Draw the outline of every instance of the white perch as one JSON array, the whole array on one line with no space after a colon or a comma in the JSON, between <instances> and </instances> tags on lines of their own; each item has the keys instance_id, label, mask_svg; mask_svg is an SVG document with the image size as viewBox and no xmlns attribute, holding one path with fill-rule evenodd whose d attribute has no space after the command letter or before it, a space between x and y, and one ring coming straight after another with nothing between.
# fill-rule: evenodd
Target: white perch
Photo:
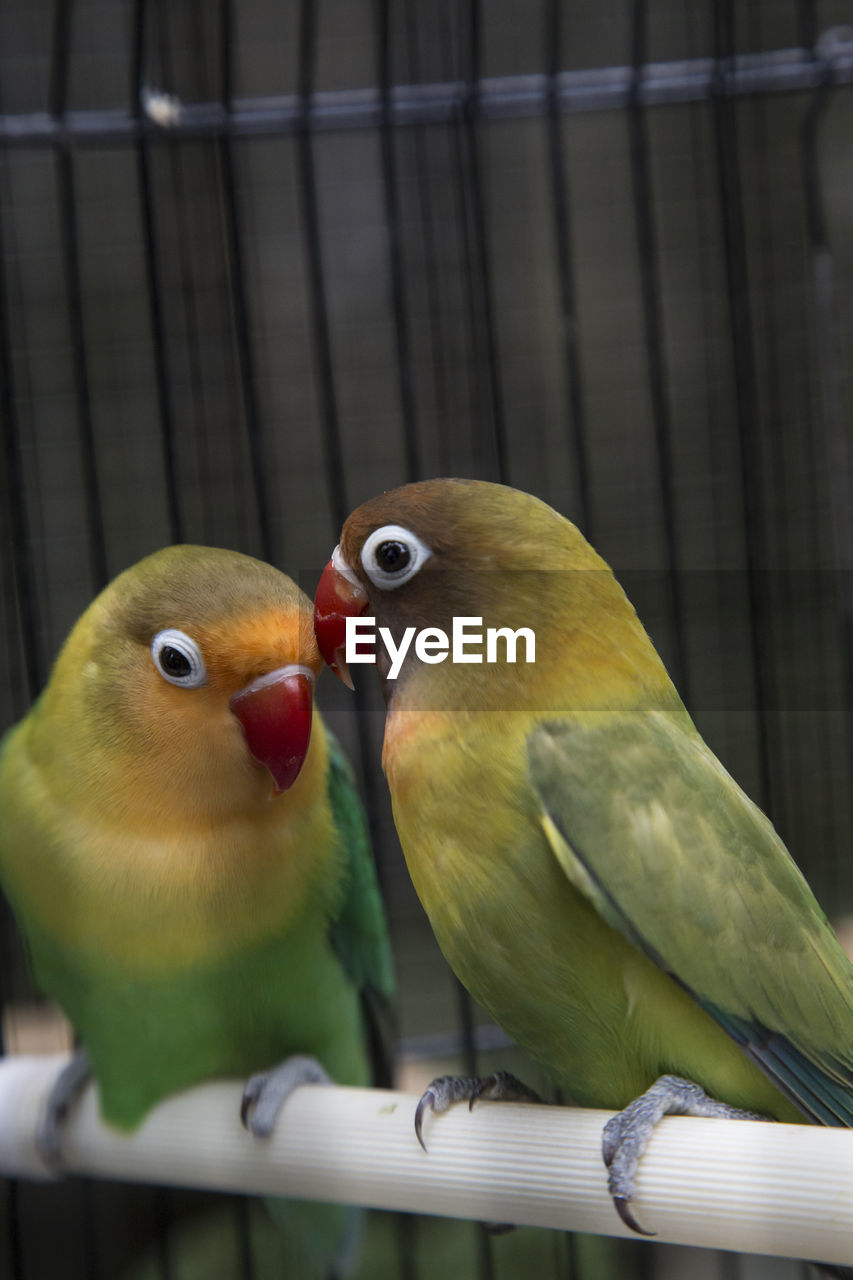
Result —
<instances>
[{"instance_id":1,"label":"white perch","mask_svg":"<svg viewBox=\"0 0 853 1280\"><path fill-rule=\"evenodd\" d=\"M627 1235L608 1198L600 1150L601 1130L610 1112L481 1101L471 1113L461 1104L441 1117L426 1117L424 1132L428 1153L420 1149L412 1129L416 1095L397 1092L320 1086L302 1086L287 1102L271 1140L255 1141L239 1124L240 1082L214 1082L163 1101L133 1136L122 1136L99 1121L95 1091L89 1088L67 1124L63 1151L67 1171L99 1177L346 1202L387 1209L614 1235ZM853 1130L671 1117L663 1121L650 1142L637 1181L636 1215L657 1241L853 1264ZM36 1118L66 1056L15 1056L0 1060L0 1177L49 1178L32 1143Z\"/></svg>"}]
</instances>

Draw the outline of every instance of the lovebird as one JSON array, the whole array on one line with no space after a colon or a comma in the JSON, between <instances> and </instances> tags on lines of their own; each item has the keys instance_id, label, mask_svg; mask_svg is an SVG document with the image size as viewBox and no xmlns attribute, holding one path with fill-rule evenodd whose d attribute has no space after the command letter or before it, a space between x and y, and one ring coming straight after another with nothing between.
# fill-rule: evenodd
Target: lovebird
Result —
<instances>
[{"instance_id":1,"label":"lovebird","mask_svg":"<svg viewBox=\"0 0 853 1280\"><path fill-rule=\"evenodd\" d=\"M376 659L387 707L382 759L408 869L446 960L477 1001L578 1105L616 1110L601 1143L614 1204L626 1224L642 1231L631 1208L637 1163L654 1125L663 1114L678 1113L853 1126L853 968L781 838L704 743L617 579L572 523L533 496L497 484L449 479L410 484L366 502L350 515L315 595L315 627L323 657L344 677L346 650L359 661ZM415 1122L461 1098L526 1096L512 1078L435 1080L421 1100Z\"/></svg>"},{"instance_id":2,"label":"lovebird","mask_svg":"<svg viewBox=\"0 0 853 1280\"><path fill-rule=\"evenodd\" d=\"M322 663L313 634L310 599L282 572L246 555L198 546L170 546L115 577L78 620L56 659L48 683L28 714L0 743L0 879L25 939L39 988L63 1007L82 1047L56 1086L39 1136L43 1151L56 1160L63 1117L81 1085L93 1075L104 1121L130 1132L162 1097L212 1077L251 1075L243 1100L244 1121L259 1137L271 1132L277 1111L295 1084L328 1079L356 1086L370 1082L372 1054L387 1029L393 978L390 944L365 825L350 769L313 706L314 684Z\"/></svg>"}]
</instances>

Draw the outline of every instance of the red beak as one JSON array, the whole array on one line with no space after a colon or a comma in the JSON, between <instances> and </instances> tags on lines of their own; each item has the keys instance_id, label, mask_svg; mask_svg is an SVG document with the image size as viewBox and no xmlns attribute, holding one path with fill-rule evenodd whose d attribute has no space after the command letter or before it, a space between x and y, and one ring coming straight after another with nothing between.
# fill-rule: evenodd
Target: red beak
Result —
<instances>
[{"instance_id":1,"label":"red beak","mask_svg":"<svg viewBox=\"0 0 853 1280\"><path fill-rule=\"evenodd\" d=\"M362 616L368 606L368 597L362 586L354 578L341 556L340 548L336 547L333 555L322 574L315 593L314 606L314 627L320 651L327 664L350 689L354 687L345 660L346 618Z\"/></svg>"},{"instance_id":2,"label":"red beak","mask_svg":"<svg viewBox=\"0 0 853 1280\"><path fill-rule=\"evenodd\" d=\"M241 724L249 750L256 761L268 769L272 777L276 794L282 793L295 782L306 756L310 739L313 698L314 674L309 667L291 664L259 678L230 699L230 708Z\"/></svg>"}]
</instances>

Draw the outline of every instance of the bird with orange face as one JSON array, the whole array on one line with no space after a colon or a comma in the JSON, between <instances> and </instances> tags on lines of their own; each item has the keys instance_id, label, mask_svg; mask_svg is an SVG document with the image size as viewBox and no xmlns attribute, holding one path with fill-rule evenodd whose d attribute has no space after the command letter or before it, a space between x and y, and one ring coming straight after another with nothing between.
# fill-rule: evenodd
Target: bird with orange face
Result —
<instances>
[{"instance_id":1,"label":"bird with orange face","mask_svg":"<svg viewBox=\"0 0 853 1280\"><path fill-rule=\"evenodd\" d=\"M103 1118L123 1130L133 1130L159 1098L214 1076L251 1076L244 1097L244 1117L255 1134L269 1134L282 1101L299 1082L326 1079L356 1085L370 1082L369 1042L392 992L392 967L384 917L363 818L348 765L313 708L313 689L322 664L313 633L310 601L288 577L268 565L232 551L173 545L121 573L92 603L69 634L41 697L0 745L0 878L27 943L37 984L65 1009L82 1049L56 1087L40 1137L46 1155L57 1158L63 1114L89 1075L97 1082Z\"/></svg>"}]
</instances>

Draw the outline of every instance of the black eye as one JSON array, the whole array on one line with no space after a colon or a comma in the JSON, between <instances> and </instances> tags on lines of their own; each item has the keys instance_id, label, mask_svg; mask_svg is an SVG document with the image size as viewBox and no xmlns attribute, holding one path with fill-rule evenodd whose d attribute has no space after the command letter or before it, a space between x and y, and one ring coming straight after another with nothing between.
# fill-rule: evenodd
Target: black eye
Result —
<instances>
[{"instance_id":1,"label":"black eye","mask_svg":"<svg viewBox=\"0 0 853 1280\"><path fill-rule=\"evenodd\" d=\"M196 688L206 683L206 669L201 652L196 642L189 636L177 629L170 628L156 634L151 644L151 655L158 672L167 682L183 687Z\"/></svg>"},{"instance_id":2,"label":"black eye","mask_svg":"<svg viewBox=\"0 0 853 1280\"><path fill-rule=\"evenodd\" d=\"M381 543L377 548L375 554L375 560L378 567L386 572L392 573L401 571L408 565L411 559L411 552L408 546L402 542L389 540Z\"/></svg>"},{"instance_id":3,"label":"black eye","mask_svg":"<svg viewBox=\"0 0 853 1280\"><path fill-rule=\"evenodd\" d=\"M158 657L159 665L165 674L171 675L179 678L188 676L192 670L191 664L186 656L174 647L167 645L160 650Z\"/></svg>"},{"instance_id":4,"label":"black eye","mask_svg":"<svg viewBox=\"0 0 853 1280\"><path fill-rule=\"evenodd\" d=\"M432 555L432 551L415 533L398 525L389 524L374 530L365 541L361 551L361 560L365 571L373 584L381 589L392 590L402 586L418 573L423 564Z\"/></svg>"}]
</instances>

